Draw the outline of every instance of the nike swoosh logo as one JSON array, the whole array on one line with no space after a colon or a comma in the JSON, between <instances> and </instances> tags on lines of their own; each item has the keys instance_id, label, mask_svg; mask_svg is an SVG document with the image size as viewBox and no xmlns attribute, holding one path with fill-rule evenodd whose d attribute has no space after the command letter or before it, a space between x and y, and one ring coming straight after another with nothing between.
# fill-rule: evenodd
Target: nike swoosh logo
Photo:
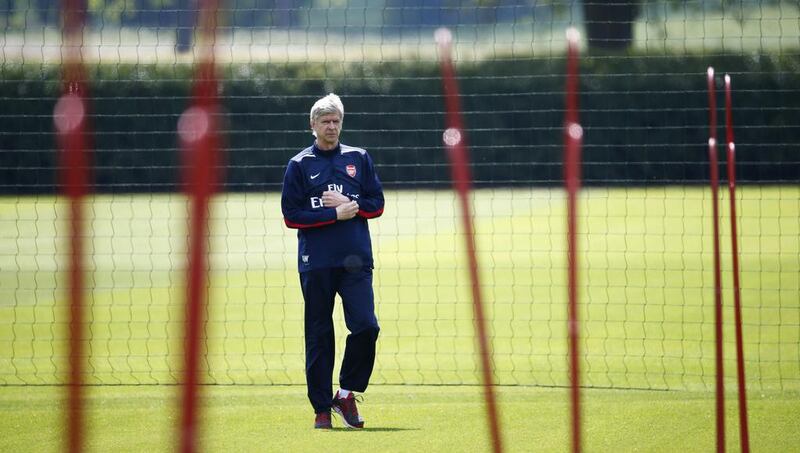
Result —
<instances>
[{"instance_id":1,"label":"nike swoosh logo","mask_svg":"<svg viewBox=\"0 0 800 453\"><path fill-rule=\"evenodd\" d=\"M312 175L311 174L310 179L312 179L312 180L316 178L320 175L320 173L316 173L318 174Z\"/></svg>"}]
</instances>

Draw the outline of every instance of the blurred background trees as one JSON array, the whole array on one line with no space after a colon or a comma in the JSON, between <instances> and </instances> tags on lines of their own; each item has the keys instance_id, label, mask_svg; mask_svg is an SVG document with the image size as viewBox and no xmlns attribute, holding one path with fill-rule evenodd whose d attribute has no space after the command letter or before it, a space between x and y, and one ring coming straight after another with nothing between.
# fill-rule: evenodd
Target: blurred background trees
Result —
<instances>
[{"instance_id":1,"label":"blurred background trees","mask_svg":"<svg viewBox=\"0 0 800 453\"><path fill-rule=\"evenodd\" d=\"M589 47L601 51L625 51L633 42L636 22L645 16L647 23L657 22L672 14L695 15L729 12L741 22L745 11L783 3L797 8L797 0L785 0L221 0L221 22L224 33L240 29L297 29L320 26L332 31L339 27L360 27L364 33L395 35L417 33L423 29L444 26L454 27L511 26L545 27L554 20L583 25ZM188 51L192 43L198 0L86 0L90 27L101 29L120 27L176 30L177 50ZM58 27L60 0L0 0L0 27L7 33L38 27Z\"/></svg>"}]
</instances>

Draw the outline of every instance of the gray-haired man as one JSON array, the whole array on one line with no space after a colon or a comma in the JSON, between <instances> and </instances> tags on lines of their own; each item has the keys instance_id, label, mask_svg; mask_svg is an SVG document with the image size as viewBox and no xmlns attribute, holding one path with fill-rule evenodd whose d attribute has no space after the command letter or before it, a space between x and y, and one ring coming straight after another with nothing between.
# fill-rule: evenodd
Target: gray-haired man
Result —
<instances>
[{"instance_id":1,"label":"gray-haired man","mask_svg":"<svg viewBox=\"0 0 800 453\"><path fill-rule=\"evenodd\" d=\"M380 330L374 311L374 296L372 286L373 256L367 220L381 215L384 207L383 191L369 154L363 149L339 143L344 108L339 97L332 93L316 101L310 112L310 126L316 138L314 144L297 154L289 161L284 178L281 202L285 225L298 229L298 267L305 306L304 312L306 360L306 376L309 399L316 414L315 428L331 428L330 409L340 414L345 425L350 428L362 428L364 423L358 412L353 392L365 392L374 366L376 341ZM349 331L339 378L341 388L332 396L332 377L334 365L335 338L332 317L336 293L341 296L346 325Z\"/></svg>"}]
</instances>

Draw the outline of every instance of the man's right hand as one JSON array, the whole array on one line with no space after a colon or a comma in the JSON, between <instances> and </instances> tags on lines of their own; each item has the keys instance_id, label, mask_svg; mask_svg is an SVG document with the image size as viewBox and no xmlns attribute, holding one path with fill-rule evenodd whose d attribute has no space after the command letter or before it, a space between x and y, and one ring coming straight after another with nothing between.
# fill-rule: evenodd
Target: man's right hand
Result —
<instances>
[{"instance_id":1,"label":"man's right hand","mask_svg":"<svg viewBox=\"0 0 800 453\"><path fill-rule=\"evenodd\" d=\"M359 208L357 201L351 201L346 203L341 204L336 207L337 220L348 220L354 218L358 212Z\"/></svg>"},{"instance_id":2,"label":"man's right hand","mask_svg":"<svg viewBox=\"0 0 800 453\"><path fill-rule=\"evenodd\" d=\"M336 207L344 203L351 201L348 197L338 192L329 190L324 192L321 198L324 207Z\"/></svg>"}]
</instances>

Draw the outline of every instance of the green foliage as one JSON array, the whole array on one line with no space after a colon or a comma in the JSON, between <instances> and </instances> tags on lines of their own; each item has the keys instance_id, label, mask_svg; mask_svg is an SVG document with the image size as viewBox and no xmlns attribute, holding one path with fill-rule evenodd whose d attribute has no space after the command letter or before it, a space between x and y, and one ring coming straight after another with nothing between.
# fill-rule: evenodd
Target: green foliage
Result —
<instances>
[{"instance_id":1,"label":"green foliage","mask_svg":"<svg viewBox=\"0 0 800 453\"><path fill-rule=\"evenodd\" d=\"M734 75L736 142L741 145L738 173L743 182L797 181L800 169L789 144L800 141L791 105L800 105L800 57L793 55L631 55L584 59L581 68L581 122L586 131L584 146L584 175L586 184L681 184L706 181L707 99L705 92L705 69L710 65ZM441 141L444 119L438 64L423 62L349 64L231 64L223 67L221 99L226 115L227 190L279 190L286 160L312 141L306 129L306 112L316 97L333 90L344 97L347 113L342 141L369 149L388 185L447 185ZM563 106L563 59L518 59L464 63L458 69L475 177L479 185L560 185ZM97 190L172 191L178 187L180 161L174 132L178 116L188 106L193 68L189 65L111 65L90 68ZM3 67L0 93L15 116L2 123L4 152L0 156L5 192L51 191L54 187L54 136L49 118L59 87L59 72L51 67L8 65Z\"/></svg>"},{"instance_id":2,"label":"green foliage","mask_svg":"<svg viewBox=\"0 0 800 453\"><path fill-rule=\"evenodd\" d=\"M40 0L3 0L3 8L0 8L0 27L7 31L10 30L25 30L30 27L34 27L46 24L52 25L58 22L59 6L58 2L47 2L45 3Z\"/></svg>"},{"instance_id":3,"label":"green foliage","mask_svg":"<svg viewBox=\"0 0 800 453\"><path fill-rule=\"evenodd\" d=\"M103 23L111 25L114 24L119 25L123 16L129 17L134 14L133 10L136 2L135 0L88 0L88 4L89 10L93 16L97 17L103 21Z\"/></svg>"}]
</instances>

